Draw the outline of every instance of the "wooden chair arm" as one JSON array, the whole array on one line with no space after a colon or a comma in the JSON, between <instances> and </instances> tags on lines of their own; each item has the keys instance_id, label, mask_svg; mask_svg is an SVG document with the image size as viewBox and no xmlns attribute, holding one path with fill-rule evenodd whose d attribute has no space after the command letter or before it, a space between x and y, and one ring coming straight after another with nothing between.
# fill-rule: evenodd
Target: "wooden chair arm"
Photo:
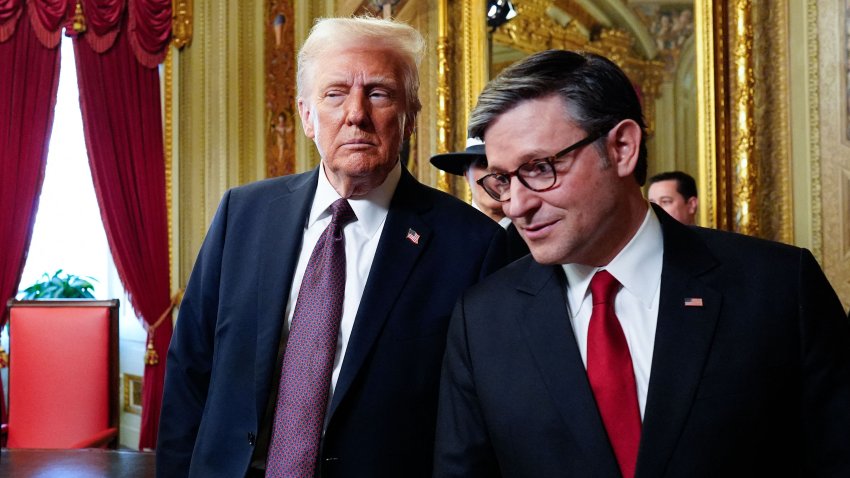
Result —
<instances>
[{"instance_id":1,"label":"wooden chair arm","mask_svg":"<svg viewBox=\"0 0 850 478\"><path fill-rule=\"evenodd\" d=\"M68 447L72 449L83 448L101 448L105 446L110 442L117 437L118 429L113 427L104 430L73 444Z\"/></svg>"}]
</instances>

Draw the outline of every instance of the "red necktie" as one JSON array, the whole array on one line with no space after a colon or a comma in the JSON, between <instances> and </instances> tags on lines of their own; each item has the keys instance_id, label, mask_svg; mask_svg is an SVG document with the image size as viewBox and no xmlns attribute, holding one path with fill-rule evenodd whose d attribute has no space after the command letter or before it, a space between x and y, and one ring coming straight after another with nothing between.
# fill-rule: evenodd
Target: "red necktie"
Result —
<instances>
[{"instance_id":1,"label":"red necktie","mask_svg":"<svg viewBox=\"0 0 850 478\"><path fill-rule=\"evenodd\" d=\"M593 306L587 339L587 374L603 422L623 477L630 478L634 476L636 466L641 429L641 422L634 373L628 345L619 321L614 310L614 298L620 286L619 282L606 270L600 270L593 277L590 284Z\"/></svg>"},{"instance_id":2,"label":"red necktie","mask_svg":"<svg viewBox=\"0 0 850 478\"><path fill-rule=\"evenodd\" d=\"M320 237L310 257L298 295L284 357L266 466L266 477L313 477L317 458L329 393L330 382L336 350L345 288L345 256L343 226L356 218L346 199L339 199L331 205L332 215L331 222Z\"/></svg>"}]
</instances>

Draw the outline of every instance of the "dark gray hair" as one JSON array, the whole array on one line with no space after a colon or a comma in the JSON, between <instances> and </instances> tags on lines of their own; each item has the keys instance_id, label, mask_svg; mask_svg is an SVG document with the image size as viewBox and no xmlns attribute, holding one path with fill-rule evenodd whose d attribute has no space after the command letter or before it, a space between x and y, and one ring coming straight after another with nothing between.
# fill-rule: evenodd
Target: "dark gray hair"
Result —
<instances>
[{"instance_id":1,"label":"dark gray hair","mask_svg":"<svg viewBox=\"0 0 850 478\"><path fill-rule=\"evenodd\" d=\"M562 100L570 119L588 134L603 134L625 119L632 119L640 126L642 134L637 165L633 174L638 184L642 186L646 182L647 168L646 128L639 99L635 88L620 68L608 59L592 53L557 50L549 50L534 54L508 67L487 84L470 116L468 136L483 139L486 130L498 117L523 101L542 98L556 93Z\"/></svg>"}]
</instances>

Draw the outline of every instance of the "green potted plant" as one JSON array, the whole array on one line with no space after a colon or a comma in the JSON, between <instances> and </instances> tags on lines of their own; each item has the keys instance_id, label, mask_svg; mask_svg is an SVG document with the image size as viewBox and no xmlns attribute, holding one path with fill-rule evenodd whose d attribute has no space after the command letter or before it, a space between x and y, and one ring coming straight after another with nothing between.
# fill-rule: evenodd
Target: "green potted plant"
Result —
<instances>
[{"instance_id":1,"label":"green potted plant","mask_svg":"<svg viewBox=\"0 0 850 478\"><path fill-rule=\"evenodd\" d=\"M93 294L94 286L91 281L98 282L93 277L83 277L72 274L64 273L62 269L58 269L52 276L48 273L44 273L41 279L20 292L22 300L66 298L73 298L77 299L94 298Z\"/></svg>"}]
</instances>

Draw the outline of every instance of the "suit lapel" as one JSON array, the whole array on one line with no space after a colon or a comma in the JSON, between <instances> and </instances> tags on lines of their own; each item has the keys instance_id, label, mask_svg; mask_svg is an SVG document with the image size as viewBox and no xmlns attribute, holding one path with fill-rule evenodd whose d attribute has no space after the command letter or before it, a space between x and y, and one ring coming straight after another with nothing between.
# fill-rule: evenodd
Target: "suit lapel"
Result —
<instances>
[{"instance_id":1,"label":"suit lapel","mask_svg":"<svg viewBox=\"0 0 850 478\"><path fill-rule=\"evenodd\" d=\"M319 169L315 168L311 173L303 174L287 183L287 191L269 201L260 215L264 238L257 253L258 272L257 303L257 326L255 370L256 396L258 420L265 411L272 374L276 371L277 354L285 317L285 311L296 265L299 257L304 228L316 189Z\"/></svg>"},{"instance_id":2,"label":"suit lapel","mask_svg":"<svg viewBox=\"0 0 850 478\"><path fill-rule=\"evenodd\" d=\"M326 420L327 424L350 388L377 339L418 259L427 247L431 236L431 229L421 218L421 213L430 206L416 199L424 196L419 192L423 187L403 167L401 178L394 194L356 317ZM419 235L417 243L407 238L410 229Z\"/></svg>"},{"instance_id":3,"label":"suit lapel","mask_svg":"<svg viewBox=\"0 0 850 478\"><path fill-rule=\"evenodd\" d=\"M565 295L565 280L558 267L540 265L529 259L529 269L524 279L518 286L519 308L515 309L525 311L515 314L519 329L527 341L532 355L555 407L559 412L575 443L584 450L583 458L588 461L588 469L598 470L598 476L616 476L619 471L592 394L574 335L570 324Z\"/></svg>"},{"instance_id":4,"label":"suit lapel","mask_svg":"<svg viewBox=\"0 0 850 478\"><path fill-rule=\"evenodd\" d=\"M710 348L721 305L722 295L707 284L705 274L716 266L716 260L692 230L680 224L656 208L664 236L664 253L658 319L651 371L636 476L662 476L686 422ZM700 299L687 304L685 299Z\"/></svg>"}]
</instances>

